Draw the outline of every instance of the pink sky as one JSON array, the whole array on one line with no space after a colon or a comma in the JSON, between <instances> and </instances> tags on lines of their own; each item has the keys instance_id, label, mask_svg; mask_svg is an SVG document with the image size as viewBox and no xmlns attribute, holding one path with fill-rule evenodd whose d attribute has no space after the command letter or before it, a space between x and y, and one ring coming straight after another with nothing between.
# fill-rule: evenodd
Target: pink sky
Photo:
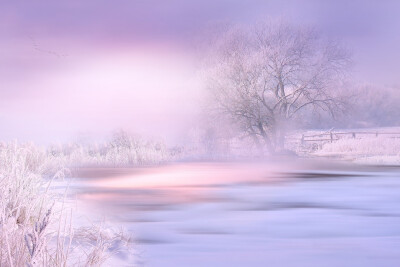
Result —
<instances>
[{"instance_id":1,"label":"pink sky","mask_svg":"<svg viewBox=\"0 0 400 267\"><path fill-rule=\"evenodd\" d=\"M15 130L21 132L20 137L26 140L30 137L41 142L50 140L55 141L71 138L78 133L89 133L96 136L104 136L116 129L123 128L132 132L160 137L169 136L177 139L183 127L191 127L190 119L198 113L199 84L195 71L190 61L182 52L170 47L147 46L143 47L94 48L81 47L72 51L68 49L68 56L58 58L48 54L44 60L37 60L36 51L26 51L23 57L33 63L31 74L8 82L14 90L3 90L2 95L8 99L1 104L0 113L8 115L1 118L8 126L5 135L12 138Z\"/></svg>"},{"instance_id":2,"label":"pink sky","mask_svg":"<svg viewBox=\"0 0 400 267\"><path fill-rule=\"evenodd\" d=\"M168 138L172 142L179 141L196 121L201 101L202 90L193 56L192 40L199 38L198 34L204 26L215 21L224 20L241 23L250 23L266 17L284 16L296 23L317 25L328 38L341 39L353 50L356 63L355 73L357 77L371 82L393 84L399 83L397 71L400 67L400 54L397 50L400 45L400 20L398 14L400 5L399 1L362 1L272 0L268 1L210 0L199 0L187 1L173 0L159 1L155 0L141 1L117 0L60 1L40 0L36 1L1 2L0 35L0 140L14 138L44 142L72 140L78 133L87 132L99 137L104 136L117 128L124 128L133 132Z\"/></svg>"}]
</instances>

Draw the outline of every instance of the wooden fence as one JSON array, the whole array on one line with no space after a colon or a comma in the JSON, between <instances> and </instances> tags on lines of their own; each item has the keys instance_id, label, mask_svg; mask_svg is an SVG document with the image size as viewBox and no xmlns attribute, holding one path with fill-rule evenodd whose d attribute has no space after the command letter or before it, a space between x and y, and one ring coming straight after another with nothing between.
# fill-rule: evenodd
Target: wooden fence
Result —
<instances>
[{"instance_id":1,"label":"wooden fence","mask_svg":"<svg viewBox=\"0 0 400 267\"><path fill-rule=\"evenodd\" d=\"M319 134L307 135L303 134L301 138L301 142L302 144L306 144L308 142L331 142L344 138L362 138L368 136L376 136L374 137L382 136L386 136L390 138L400 138L400 132L377 132L379 131L373 132L360 131L338 132L330 131L323 133Z\"/></svg>"}]
</instances>

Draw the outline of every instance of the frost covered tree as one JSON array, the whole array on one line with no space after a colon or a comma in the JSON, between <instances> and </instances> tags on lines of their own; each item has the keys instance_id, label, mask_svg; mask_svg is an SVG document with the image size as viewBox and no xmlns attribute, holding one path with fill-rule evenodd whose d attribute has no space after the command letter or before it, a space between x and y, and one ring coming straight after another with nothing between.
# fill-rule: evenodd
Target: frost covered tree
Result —
<instances>
[{"instance_id":1,"label":"frost covered tree","mask_svg":"<svg viewBox=\"0 0 400 267\"><path fill-rule=\"evenodd\" d=\"M286 130L292 121L304 115L306 110L316 111L320 110L328 112L333 116L337 111L343 108L344 102L337 90L339 84L344 78L350 59L349 54L335 42L327 42L311 28L298 27L282 22L277 23L267 22L258 25L252 28L231 28L221 35L215 46L217 50L213 57L213 64L208 76L208 86L211 92L214 111L228 119L236 125L244 135L252 138L257 146L266 148L272 153L283 149Z\"/></svg>"}]
</instances>

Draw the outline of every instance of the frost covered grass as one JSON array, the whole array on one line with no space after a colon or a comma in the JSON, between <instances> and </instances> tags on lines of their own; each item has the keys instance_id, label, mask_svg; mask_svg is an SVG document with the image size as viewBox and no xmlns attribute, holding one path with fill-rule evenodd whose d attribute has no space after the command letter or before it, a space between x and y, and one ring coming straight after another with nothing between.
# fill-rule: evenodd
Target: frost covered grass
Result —
<instances>
[{"instance_id":1,"label":"frost covered grass","mask_svg":"<svg viewBox=\"0 0 400 267\"><path fill-rule=\"evenodd\" d=\"M382 136L374 137L368 137L357 139L348 138L346 139L341 139L331 143L325 143L322 147L318 152L318 154L344 154L354 156L400 156L400 139Z\"/></svg>"},{"instance_id":2,"label":"frost covered grass","mask_svg":"<svg viewBox=\"0 0 400 267\"><path fill-rule=\"evenodd\" d=\"M338 156L345 159L349 159L356 163L371 164L395 165L400 164L400 138L389 137L385 136L371 137L367 137L355 139L351 138L346 138L335 141L331 143L326 143L322 145L320 149L315 152L314 155L323 156Z\"/></svg>"},{"instance_id":3,"label":"frost covered grass","mask_svg":"<svg viewBox=\"0 0 400 267\"><path fill-rule=\"evenodd\" d=\"M324 156L335 157L341 159L350 160L353 162L365 164L394 165L400 164L400 127L382 127L380 128L348 129L316 130L298 131L291 134L287 141L287 148L297 152L297 154L304 156ZM330 141L330 134L332 131L333 142ZM306 137L304 142L301 142L302 136Z\"/></svg>"},{"instance_id":4,"label":"frost covered grass","mask_svg":"<svg viewBox=\"0 0 400 267\"><path fill-rule=\"evenodd\" d=\"M56 162L72 167L91 167L95 166L110 167L117 167L138 166L159 164L164 162L169 159L167 152L163 147L148 143L140 144L130 143L126 146L112 146L108 144L91 144L87 145L75 144L54 145L48 148L47 153Z\"/></svg>"},{"instance_id":5,"label":"frost covered grass","mask_svg":"<svg viewBox=\"0 0 400 267\"><path fill-rule=\"evenodd\" d=\"M72 220L73 215L71 207L66 203L65 195L61 196L52 191L51 184L54 179L62 179L67 170L58 162L54 163L53 158L48 156L46 152L30 144L21 145L15 142L0 145L0 266L100 266L116 251L120 249L122 244L129 245L129 240L122 234L94 226L87 228L74 227ZM74 236L75 230L79 235Z\"/></svg>"},{"instance_id":6,"label":"frost covered grass","mask_svg":"<svg viewBox=\"0 0 400 267\"><path fill-rule=\"evenodd\" d=\"M121 167L159 164L168 160L171 156L164 143L160 141L146 140L138 136L131 135L122 131L114 134L111 139L106 142L100 144L96 143L78 143L57 145L53 145L48 148L46 153L48 156L53 158L53 162L57 162L72 167L104 166L111 167Z\"/></svg>"}]
</instances>

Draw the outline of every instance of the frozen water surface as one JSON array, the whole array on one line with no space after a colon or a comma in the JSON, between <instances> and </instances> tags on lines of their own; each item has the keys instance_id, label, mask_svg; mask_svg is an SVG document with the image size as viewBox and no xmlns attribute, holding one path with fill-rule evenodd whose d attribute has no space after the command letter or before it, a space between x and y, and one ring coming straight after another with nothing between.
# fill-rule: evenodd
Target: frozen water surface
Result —
<instances>
[{"instance_id":1,"label":"frozen water surface","mask_svg":"<svg viewBox=\"0 0 400 267\"><path fill-rule=\"evenodd\" d=\"M126 266L172 267L187 266L195 267L212 266L261 266L333 266L400 266L400 167L362 167L291 160L290 162L246 163L179 163L162 166L131 169L83 169L78 171L73 184L79 200L86 211L99 219L105 217L126 227L135 240L136 262L128 262Z\"/></svg>"}]
</instances>

